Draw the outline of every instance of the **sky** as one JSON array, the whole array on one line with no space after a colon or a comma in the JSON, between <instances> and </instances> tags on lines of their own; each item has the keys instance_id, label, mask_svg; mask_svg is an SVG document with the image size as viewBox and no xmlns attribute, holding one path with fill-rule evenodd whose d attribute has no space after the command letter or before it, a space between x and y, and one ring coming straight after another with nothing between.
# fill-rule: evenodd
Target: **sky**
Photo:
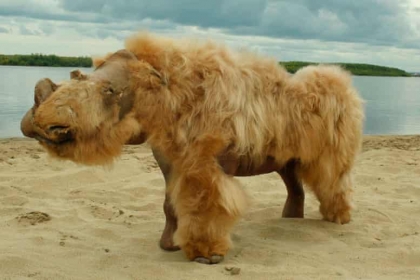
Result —
<instances>
[{"instance_id":1,"label":"sky","mask_svg":"<svg viewBox=\"0 0 420 280\"><path fill-rule=\"evenodd\" d=\"M118 50L124 46L124 39L137 31L144 30L170 37L189 37L207 39L223 42L236 49L243 48L284 61L298 60L302 61L329 62L368 63L400 68L410 72L420 72L420 0L101 0L0 0L0 54L23 54L38 53L71 56L95 56Z\"/></svg>"}]
</instances>

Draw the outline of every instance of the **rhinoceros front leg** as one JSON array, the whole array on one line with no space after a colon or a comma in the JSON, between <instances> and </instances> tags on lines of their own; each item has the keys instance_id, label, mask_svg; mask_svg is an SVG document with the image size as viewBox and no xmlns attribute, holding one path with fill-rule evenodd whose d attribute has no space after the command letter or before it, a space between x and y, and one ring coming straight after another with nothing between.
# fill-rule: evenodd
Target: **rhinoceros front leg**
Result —
<instances>
[{"instance_id":1,"label":"rhinoceros front leg","mask_svg":"<svg viewBox=\"0 0 420 280\"><path fill-rule=\"evenodd\" d=\"M204 136L192 143L187 151L173 163L173 171L169 187L171 198L178 220L177 229L174 235L175 242L190 260L205 264L213 264L221 262L231 246L230 232L235 223L247 208L247 198L238 181L232 176L227 175L220 166L216 157L226 146L223 136L216 134Z\"/></svg>"},{"instance_id":2,"label":"rhinoceros front leg","mask_svg":"<svg viewBox=\"0 0 420 280\"><path fill-rule=\"evenodd\" d=\"M164 203L163 208L165 216L165 225L160 240L160 246L163 250L170 251L174 251L181 250L179 246L174 245L173 236L177 228L177 218L173 206L172 207L170 196L168 192L168 182L169 184L172 168L171 164L157 149L152 149L153 154L164 177L166 188L165 200Z\"/></svg>"},{"instance_id":3,"label":"rhinoceros front leg","mask_svg":"<svg viewBox=\"0 0 420 280\"><path fill-rule=\"evenodd\" d=\"M282 178L286 186L288 195L284 207L282 214L282 218L304 218L304 207L305 193L301 182L296 173L297 163L294 159L286 164L283 168L276 171Z\"/></svg>"}]
</instances>

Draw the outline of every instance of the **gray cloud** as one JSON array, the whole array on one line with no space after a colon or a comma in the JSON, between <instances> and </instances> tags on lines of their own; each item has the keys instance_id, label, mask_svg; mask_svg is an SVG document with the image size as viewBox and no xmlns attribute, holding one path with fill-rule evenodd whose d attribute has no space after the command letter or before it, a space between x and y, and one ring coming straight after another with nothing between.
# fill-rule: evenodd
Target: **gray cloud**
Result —
<instances>
[{"instance_id":1,"label":"gray cloud","mask_svg":"<svg viewBox=\"0 0 420 280\"><path fill-rule=\"evenodd\" d=\"M411 18L407 17L408 8L408 0L365 0L361 1L347 0L325 0L321 1L307 0L215 0L209 1L187 0L119 0L58 0L42 6L38 5L19 5L20 0L0 2L0 16L15 16L82 23L92 23L103 24L102 29L114 28L122 30L117 24L123 25L126 30L133 31L140 28L146 28L152 25L157 26L161 23L166 30L170 24L174 30L177 25L196 26L204 29L216 28L228 34L237 35L266 36L278 38L299 39L312 39L342 42L359 42L375 45L409 47L417 47L420 43L420 34L419 25L409 23ZM112 34L106 31L99 31L98 36L102 38ZM414 8L413 12L418 13L418 8ZM147 25L147 21L156 23ZM116 34L116 38L121 37Z\"/></svg>"},{"instance_id":2,"label":"gray cloud","mask_svg":"<svg viewBox=\"0 0 420 280\"><path fill-rule=\"evenodd\" d=\"M253 27L249 30L245 30L245 33L251 34L259 31L268 36L305 39L311 39L330 40L350 42L363 42L380 45L392 45L396 43L401 43L411 31L405 13L403 5L405 1L378 1L374 0L352 1L341 1L327 0L321 1L299 0L272 1L266 11L263 21L260 26Z\"/></svg>"},{"instance_id":3,"label":"gray cloud","mask_svg":"<svg viewBox=\"0 0 420 280\"><path fill-rule=\"evenodd\" d=\"M20 25L19 30L20 34L25 35L40 35L40 32L36 30L33 30L29 29L24 25Z\"/></svg>"},{"instance_id":4,"label":"gray cloud","mask_svg":"<svg viewBox=\"0 0 420 280\"><path fill-rule=\"evenodd\" d=\"M39 24L40 31L41 30L45 35L52 35L56 30L55 26L50 22L43 22Z\"/></svg>"},{"instance_id":5,"label":"gray cloud","mask_svg":"<svg viewBox=\"0 0 420 280\"><path fill-rule=\"evenodd\" d=\"M109 16L115 19L122 19L139 20L147 18L151 18L159 20L170 20L175 23L189 25L194 25L206 28L213 27L256 26L260 21L262 15L267 4L268 0L220 0L206 1L184 0L173 1L169 0L156 0L152 1L146 0L135 1L131 0L113 1L108 1L94 0L90 1L80 0L60 0L62 9L72 12L81 12L98 13Z\"/></svg>"},{"instance_id":6,"label":"gray cloud","mask_svg":"<svg viewBox=\"0 0 420 280\"><path fill-rule=\"evenodd\" d=\"M414 32L406 15L407 0L396 1L392 0L365 0L361 1L347 0L338 1L334 0L315 1L311 0L223 0L205 1L183 0L176 1L164 0L143 0L135 1L131 0L111 1L60 0L61 6L65 11L83 13L96 13L110 17L117 21L126 20L141 20L147 18L159 20L167 20L177 24L198 26L204 28L218 28L230 34L251 35L260 35L296 39L316 39L349 42L363 42L375 45L400 45L410 47L419 42L406 41Z\"/></svg>"},{"instance_id":7,"label":"gray cloud","mask_svg":"<svg viewBox=\"0 0 420 280\"><path fill-rule=\"evenodd\" d=\"M88 0L1 0L0 5L0 34L9 41L2 41L2 51L7 52L16 52L17 44L21 53L26 49L76 55L86 55L95 54L121 47L124 39L135 31L143 29L173 37L189 35L204 38L210 37L234 47L245 48L271 55L281 60L304 60L324 62L364 62L418 70L418 63L420 39L420 5L412 5L413 0L321 0L214 0L210 1L190 0ZM34 35L31 44L25 44L25 38L19 38L19 34Z\"/></svg>"},{"instance_id":8,"label":"gray cloud","mask_svg":"<svg viewBox=\"0 0 420 280\"><path fill-rule=\"evenodd\" d=\"M44 6L38 5L35 0L29 0L35 3L23 3L23 4L18 1L5 1L0 3L0 16L7 17L21 17L37 19L46 20L66 21L79 22L92 22L105 23L109 21L110 19L96 12L94 13L88 13L84 11L80 13L75 13L63 11L56 11L48 8Z\"/></svg>"},{"instance_id":9,"label":"gray cloud","mask_svg":"<svg viewBox=\"0 0 420 280\"><path fill-rule=\"evenodd\" d=\"M0 33L8 33L11 31L8 29L0 26Z\"/></svg>"},{"instance_id":10,"label":"gray cloud","mask_svg":"<svg viewBox=\"0 0 420 280\"><path fill-rule=\"evenodd\" d=\"M153 30L154 32L165 33L173 33L180 25L175 25L171 22L167 21L160 21L145 19L134 22L133 21L125 22L112 22L105 24L101 23L81 22L76 24L73 22L69 22L59 23L55 29L63 28L76 30L75 31L79 34L86 38L93 38L100 39L113 38L118 40L123 41L130 35L135 31L142 29L147 30Z\"/></svg>"}]
</instances>

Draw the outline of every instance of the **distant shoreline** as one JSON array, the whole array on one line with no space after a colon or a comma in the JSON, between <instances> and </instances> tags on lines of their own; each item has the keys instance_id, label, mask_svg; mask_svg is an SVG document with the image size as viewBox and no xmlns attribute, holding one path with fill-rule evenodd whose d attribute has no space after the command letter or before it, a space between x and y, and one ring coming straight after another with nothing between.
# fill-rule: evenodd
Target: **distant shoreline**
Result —
<instances>
[{"instance_id":1,"label":"distant shoreline","mask_svg":"<svg viewBox=\"0 0 420 280\"><path fill-rule=\"evenodd\" d=\"M370 64L354 63L348 63L337 62L333 63L323 63L326 64L330 64L339 65L344 68L350 72L354 75L359 76L375 76L398 77L414 77L413 75L401 69L389 67ZM279 64L284 66L288 72L293 73L297 71L301 68L309 65L313 65L322 64L322 63L313 62L297 61L290 61L286 62L279 62Z\"/></svg>"},{"instance_id":2,"label":"distant shoreline","mask_svg":"<svg viewBox=\"0 0 420 280\"><path fill-rule=\"evenodd\" d=\"M63 67L92 67L92 58L84 56L76 57L68 57L53 55L36 54L26 55L0 55L0 65L9 66L30 66ZM337 63L327 63L339 65L351 72L353 75L360 76L376 76L399 77L414 77L417 75L413 75L401 69L369 64L353 63L344 63L336 62ZM301 68L310 65L321 64L317 62L293 61L288 61L286 62L279 62L279 64L285 67L288 72L294 73Z\"/></svg>"},{"instance_id":3,"label":"distant shoreline","mask_svg":"<svg viewBox=\"0 0 420 280\"><path fill-rule=\"evenodd\" d=\"M92 67L92 58L84 56L76 57L69 57L53 55L36 54L26 55L0 55L0 65L9 66L35 66L58 67Z\"/></svg>"}]
</instances>

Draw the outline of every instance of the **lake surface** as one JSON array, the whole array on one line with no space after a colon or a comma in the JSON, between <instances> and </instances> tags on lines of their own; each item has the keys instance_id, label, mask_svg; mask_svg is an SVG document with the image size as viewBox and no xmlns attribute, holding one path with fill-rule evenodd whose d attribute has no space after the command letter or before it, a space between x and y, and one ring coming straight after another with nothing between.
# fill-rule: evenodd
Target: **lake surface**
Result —
<instances>
[{"instance_id":1,"label":"lake surface","mask_svg":"<svg viewBox=\"0 0 420 280\"><path fill-rule=\"evenodd\" d=\"M354 83L363 98L366 102L365 107L366 119L364 129L364 134L420 134L420 78L390 77L366 77L354 76ZM26 112L34 103L34 86L39 79L47 77L56 82L69 79L69 72L77 68L33 67L5 66L0 66L0 138L9 137L19 137L23 136L20 131L20 122L23 116ZM83 72L92 72L90 68L86 69L80 68Z\"/></svg>"}]
</instances>

